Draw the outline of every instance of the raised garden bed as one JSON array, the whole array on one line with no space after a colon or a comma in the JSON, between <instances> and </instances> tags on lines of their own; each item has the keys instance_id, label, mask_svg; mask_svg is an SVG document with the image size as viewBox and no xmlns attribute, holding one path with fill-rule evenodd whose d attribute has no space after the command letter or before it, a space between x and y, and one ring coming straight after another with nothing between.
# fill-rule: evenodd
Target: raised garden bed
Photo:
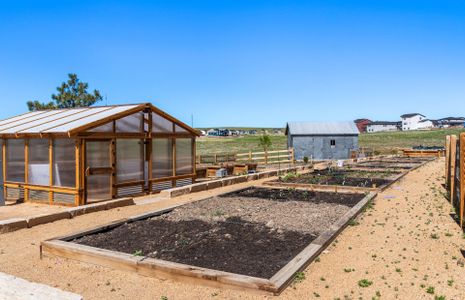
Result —
<instances>
[{"instance_id":1,"label":"raised garden bed","mask_svg":"<svg viewBox=\"0 0 465 300\"><path fill-rule=\"evenodd\" d=\"M272 186L301 187L307 187L316 190L333 190L341 192L348 191L348 192L357 190L364 191L383 189L400 177L403 173L392 171L374 171L360 170L345 168L338 168L334 169L317 170L312 173L297 174L299 173L289 173L276 180L269 181L264 183L265 185Z\"/></svg>"},{"instance_id":2,"label":"raised garden bed","mask_svg":"<svg viewBox=\"0 0 465 300\"><path fill-rule=\"evenodd\" d=\"M64 237L43 242L41 246L41 253L51 254L125 270L130 270L144 275L190 281L217 286L247 288L275 293L280 293L293 279L294 274L307 266L330 242L375 194L318 192L296 189L276 189L252 187L169 209L153 212Z\"/></svg>"}]
</instances>

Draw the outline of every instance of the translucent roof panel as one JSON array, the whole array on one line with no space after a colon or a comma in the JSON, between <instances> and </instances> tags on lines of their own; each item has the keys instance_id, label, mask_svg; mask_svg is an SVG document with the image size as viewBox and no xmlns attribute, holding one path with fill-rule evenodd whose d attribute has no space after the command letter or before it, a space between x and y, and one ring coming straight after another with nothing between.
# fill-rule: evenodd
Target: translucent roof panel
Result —
<instances>
[{"instance_id":1,"label":"translucent roof panel","mask_svg":"<svg viewBox=\"0 0 465 300\"><path fill-rule=\"evenodd\" d=\"M116 114L122 113L138 107L139 105L128 105L124 106L116 106L109 108L111 109L104 110L98 113L73 121L65 123L54 128L48 129L41 132L45 133L59 133L68 132L72 130L101 120L105 118L110 117Z\"/></svg>"},{"instance_id":2,"label":"translucent roof panel","mask_svg":"<svg viewBox=\"0 0 465 300\"><path fill-rule=\"evenodd\" d=\"M50 122L56 121L58 117L61 121L62 119L68 116L73 116L82 112L86 110L86 108L79 108L81 109L59 110L54 111L60 113L53 114L39 119L34 121L28 122L24 124L9 128L4 130L0 130L0 133L7 134L11 134L18 133L24 131L31 130L31 132L40 132L36 130L38 126L46 125Z\"/></svg>"},{"instance_id":3,"label":"translucent roof panel","mask_svg":"<svg viewBox=\"0 0 465 300\"><path fill-rule=\"evenodd\" d=\"M22 120L26 120L26 119L36 115L45 113L47 111L33 111L35 112L31 112L20 115L13 117L7 118L9 119L4 119L0 121L0 126L5 126L3 125L9 124Z\"/></svg>"},{"instance_id":4,"label":"translucent roof panel","mask_svg":"<svg viewBox=\"0 0 465 300\"><path fill-rule=\"evenodd\" d=\"M37 126L35 127L20 131L23 133L33 133L42 132L46 130L53 129L56 127L61 126L66 123L71 122L87 117L91 115L97 114L103 111L111 109L113 107L97 107L93 108L87 108L79 109L79 113L69 115ZM75 111L78 109L74 109L71 111Z\"/></svg>"},{"instance_id":5,"label":"translucent roof panel","mask_svg":"<svg viewBox=\"0 0 465 300\"><path fill-rule=\"evenodd\" d=\"M53 111L42 111L44 112L34 114L28 117L24 117L29 114L23 115L23 117L22 118L17 120L13 122L8 123L8 122L3 125L0 126L0 132L10 128L25 124L50 116L61 113L65 110L55 110Z\"/></svg>"}]
</instances>

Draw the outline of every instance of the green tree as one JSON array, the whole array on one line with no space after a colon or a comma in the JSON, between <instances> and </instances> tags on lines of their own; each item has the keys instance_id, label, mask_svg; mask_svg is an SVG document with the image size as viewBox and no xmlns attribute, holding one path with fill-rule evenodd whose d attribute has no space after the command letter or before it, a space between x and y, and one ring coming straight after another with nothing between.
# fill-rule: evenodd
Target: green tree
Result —
<instances>
[{"instance_id":1,"label":"green tree","mask_svg":"<svg viewBox=\"0 0 465 300\"><path fill-rule=\"evenodd\" d=\"M67 82L63 82L57 89L58 93L51 96L52 100L47 103L42 103L36 100L27 102L27 105L30 111L33 111L49 109L72 108L81 107L88 107L103 99L98 90L95 90L91 93L88 92L88 83L82 82L79 80L76 74L72 73L68 74L68 78Z\"/></svg>"},{"instance_id":2,"label":"green tree","mask_svg":"<svg viewBox=\"0 0 465 300\"><path fill-rule=\"evenodd\" d=\"M264 150L266 153L271 146L272 146L272 142L270 136L266 134L263 134L259 139L259 146L261 146Z\"/></svg>"}]
</instances>

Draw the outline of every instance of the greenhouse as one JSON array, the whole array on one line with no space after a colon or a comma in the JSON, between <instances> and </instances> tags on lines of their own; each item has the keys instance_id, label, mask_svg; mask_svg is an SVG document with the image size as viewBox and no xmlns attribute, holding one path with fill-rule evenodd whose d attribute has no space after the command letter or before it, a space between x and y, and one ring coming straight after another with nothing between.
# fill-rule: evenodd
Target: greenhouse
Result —
<instances>
[{"instance_id":1,"label":"greenhouse","mask_svg":"<svg viewBox=\"0 0 465 300\"><path fill-rule=\"evenodd\" d=\"M168 188L191 184L195 178L195 139L198 135L197 131L152 105L148 104L125 105L34 111L0 121L1 163L2 169L3 195L6 200L13 200L75 206L122 197L155 193Z\"/></svg>"}]
</instances>

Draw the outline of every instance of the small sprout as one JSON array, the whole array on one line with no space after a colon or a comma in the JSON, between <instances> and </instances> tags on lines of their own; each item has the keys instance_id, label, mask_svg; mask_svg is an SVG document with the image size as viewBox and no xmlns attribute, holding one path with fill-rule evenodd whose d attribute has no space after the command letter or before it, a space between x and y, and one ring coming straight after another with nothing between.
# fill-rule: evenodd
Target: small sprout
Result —
<instances>
[{"instance_id":1,"label":"small sprout","mask_svg":"<svg viewBox=\"0 0 465 300\"><path fill-rule=\"evenodd\" d=\"M136 250L133 252L133 256L142 256L143 255L142 250Z\"/></svg>"},{"instance_id":2,"label":"small sprout","mask_svg":"<svg viewBox=\"0 0 465 300\"><path fill-rule=\"evenodd\" d=\"M304 281L306 277L304 272L297 272L294 277L294 281L295 283L299 283L303 281L303 279Z\"/></svg>"},{"instance_id":3,"label":"small sprout","mask_svg":"<svg viewBox=\"0 0 465 300\"><path fill-rule=\"evenodd\" d=\"M431 286L429 286L426 290L426 292L430 294L434 294L435 290L435 288Z\"/></svg>"},{"instance_id":4,"label":"small sprout","mask_svg":"<svg viewBox=\"0 0 465 300\"><path fill-rule=\"evenodd\" d=\"M366 279L363 279L359 281L358 284L361 287L365 287L363 288L371 286L373 282Z\"/></svg>"}]
</instances>

